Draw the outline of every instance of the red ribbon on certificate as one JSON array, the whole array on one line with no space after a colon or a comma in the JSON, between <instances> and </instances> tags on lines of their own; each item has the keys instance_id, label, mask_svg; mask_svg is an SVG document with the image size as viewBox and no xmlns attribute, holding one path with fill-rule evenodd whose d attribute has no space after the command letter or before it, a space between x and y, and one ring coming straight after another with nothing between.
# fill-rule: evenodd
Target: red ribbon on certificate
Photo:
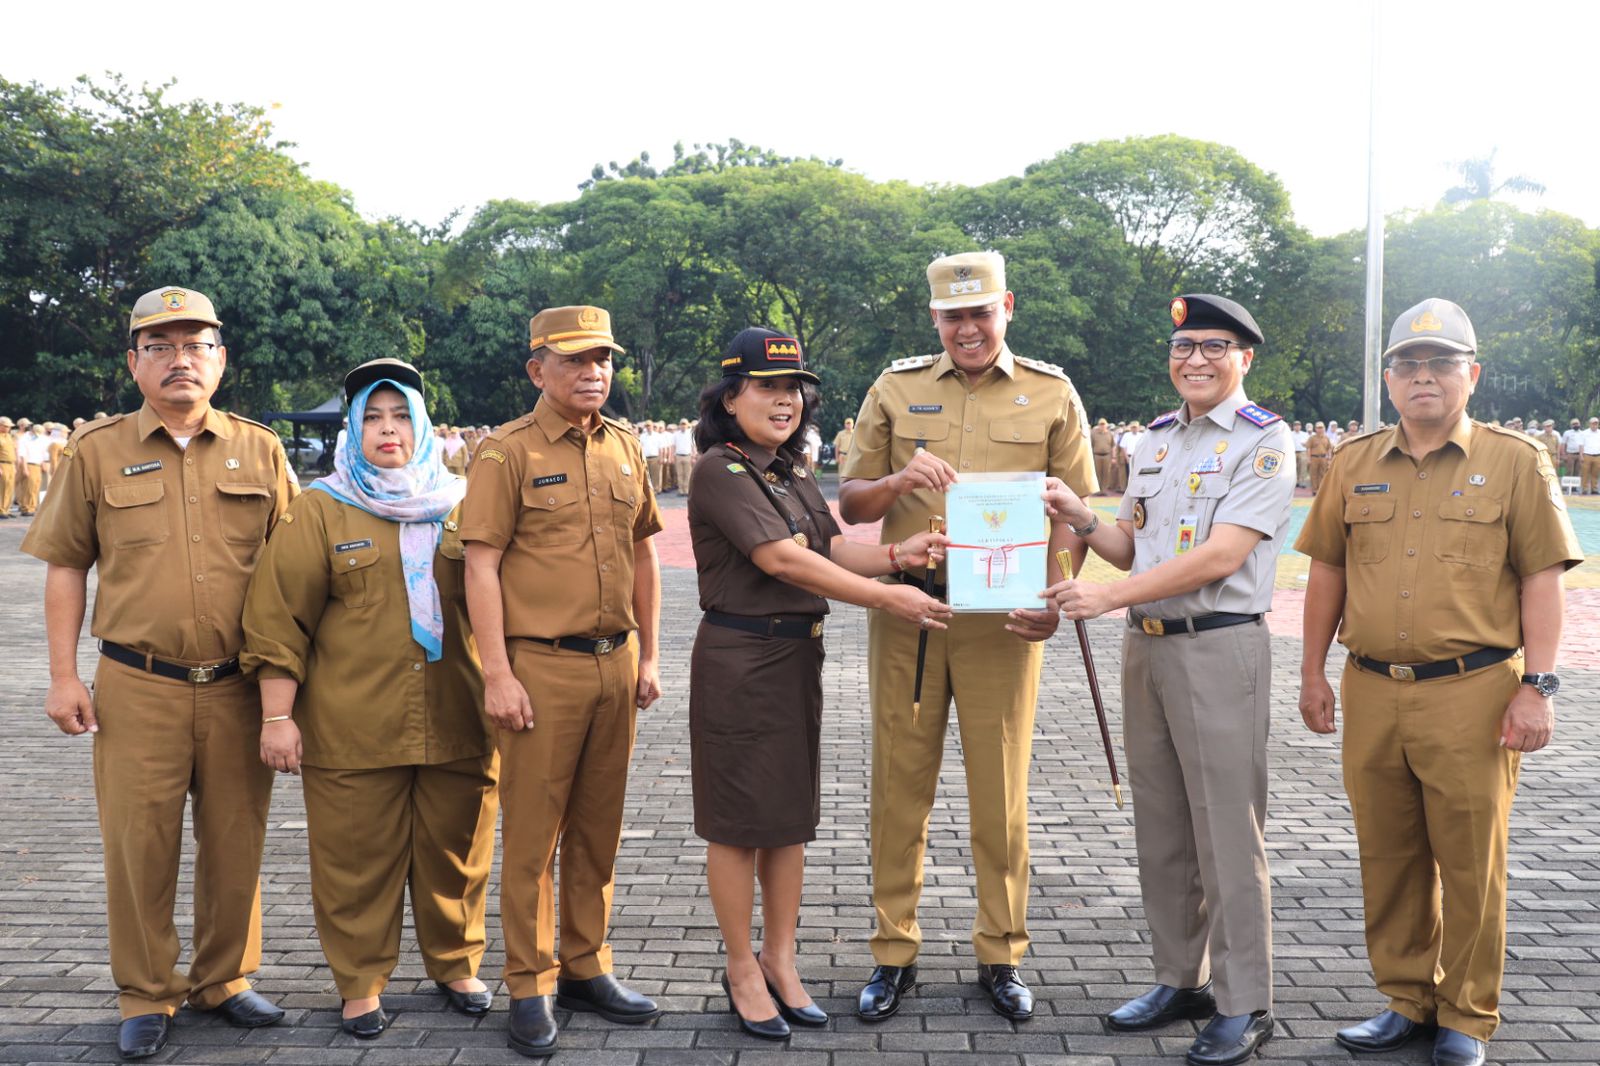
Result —
<instances>
[{"instance_id":1,"label":"red ribbon on certificate","mask_svg":"<svg viewBox=\"0 0 1600 1066\"><path fill-rule=\"evenodd\" d=\"M997 546L982 545L948 544L945 550L962 549L984 551L988 553L984 560L986 567L986 587L991 588L997 587L995 579L995 565L998 558L1000 568L999 586L1003 586L1009 572L1009 562L1011 555L1017 548L1048 545L1048 541L1037 541L1018 544L1009 544Z\"/></svg>"}]
</instances>

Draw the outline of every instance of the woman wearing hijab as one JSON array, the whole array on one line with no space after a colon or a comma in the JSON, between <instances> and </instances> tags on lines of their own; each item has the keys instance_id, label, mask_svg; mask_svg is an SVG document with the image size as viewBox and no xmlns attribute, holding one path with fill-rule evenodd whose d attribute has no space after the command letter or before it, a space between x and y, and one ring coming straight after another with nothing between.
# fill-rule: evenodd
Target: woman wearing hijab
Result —
<instances>
[{"instance_id":1,"label":"woman wearing hijab","mask_svg":"<svg viewBox=\"0 0 1600 1066\"><path fill-rule=\"evenodd\" d=\"M739 332L723 356L723 378L703 391L694 439L701 456L689 480L689 522L704 617L691 654L690 726L695 830L707 843L707 883L727 952L724 987L746 1033L773 1041L789 1038L791 1025L822 1027L829 1017L807 996L796 967L796 935L807 842L814 840L820 817L820 743L824 620L829 598L888 611L905 620L943 630L951 609L914 586L868 580L919 566L940 555L947 538L925 532L888 548L845 540L803 458L803 434L816 415L816 375L804 368L798 341L757 326ZM758 956L750 944L754 880L762 884L763 946Z\"/></svg>"},{"instance_id":2,"label":"woman wearing hijab","mask_svg":"<svg viewBox=\"0 0 1600 1066\"><path fill-rule=\"evenodd\" d=\"M361 1039L375 1038L389 1025L379 998L397 962L405 891L409 885L416 935L428 973L458 1012L476 1016L488 1012L491 995L476 975L485 947L485 903L497 805L497 762L489 723L482 711L483 682L466 610L463 548L456 530L465 481L446 470L423 403L421 373L400 360L379 359L355 368L344 381L350 411L336 447L335 470L298 497L273 530L246 598L242 667L259 680L263 713L262 760L281 772L302 774L310 847L312 897L318 935L343 1000L342 1029Z\"/></svg>"}]
</instances>

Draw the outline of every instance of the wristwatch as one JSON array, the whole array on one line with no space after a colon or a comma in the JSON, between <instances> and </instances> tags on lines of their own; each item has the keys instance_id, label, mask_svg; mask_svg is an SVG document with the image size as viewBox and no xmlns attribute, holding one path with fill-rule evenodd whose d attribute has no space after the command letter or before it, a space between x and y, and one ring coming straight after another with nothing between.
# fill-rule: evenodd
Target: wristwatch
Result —
<instances>
[{"instance_id":1,"label":"wristwatch","mask_svg":"<svg viewBox=\"0 0 1600 1066\"><path fill-rule=\"evenodd\" d=\"M1067 524L1070 531L1077 536L1081 538L1085 538L1094 533L1097 529L1100 523L1100 519L1098 513L1093 513L1090 522L1081 528L1076 526L1069 522Z\"/></svg>"},{"instance_id":2,"label":"wristwatch","mask_svg":"<svg viewBox=\"0 0 1600 1066\"><path fill-rule=\"evenodd\" d=\"M1521 683L1531 685L1544 697L1553 697L1560 689L1560 678L1553 672L1538 673L1525 674L1521 675Z\"/></svg>"}]
</instances>

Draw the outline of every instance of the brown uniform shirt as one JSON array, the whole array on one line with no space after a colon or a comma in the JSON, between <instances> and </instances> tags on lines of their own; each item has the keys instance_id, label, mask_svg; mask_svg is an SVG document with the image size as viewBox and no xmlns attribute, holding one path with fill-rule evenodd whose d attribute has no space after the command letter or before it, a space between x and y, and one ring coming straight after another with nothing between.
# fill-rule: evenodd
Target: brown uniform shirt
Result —
<instances>
[{"instance_id":1,"label":"brown uniform shirt","mask_svg":"<svg viewBox=\"0 0 1600 1066\"><path fill-rule=\"evenodd\" d=\"M603 637L638 628L633 611L634 543L662 530L661 518L647 475L639 442L622 423L606 418L588 435L570 424L541 398L531 413L497 428L482 442L471 469L460 531L461 540L487 543L505 551L501 564L507 638Z\"/></svg>"},{"instance_id":2,"label":"brown uniform shirt","mask_svg":"<svg viewBox=\"0 0 1600 1066\"><path fill-rule=\"evenodd\" d=\"M1569 568L1583 561L1547 451L1526 436L1463 418L1444 446L1417 463L1404 449L1405 439L1399 426L1348 439L1342 444L1296 544L1296 549L1323 563L1344 568L1347 588L1339 641L1358 655L1401 664L1451 659L1484 648L1521 647L1520 578L1559 564Z\"/></svg>"},{"instance_id":3,"label":"brown uniform shirt","mask_svg":"<svg viewBox=\"0 0 1600 1066\"><path fill-rule=\"evenodd\" d=\"M291 499L284 451L275 433L256 422L212 409L186 448L178 446L147 403L135 414L114 416L85 424L72 434L46 500L23 542L21 549L49 563L85 570L97 565L98 581L91 631L95 637L186 664L212 662L237 655L243 644L242 615L246 589L268 533Z\"/></svg>"},{"instance_id":4,"label":"brown uniform shirt","mask_svg":"<svg viewBox=\"0 0 1600 1066\"><path fill-rule=\"evenodd\" d=\"M0 465L14 465L16 461L16 451L15 440L10 431L0 430ZM7 500L3 503L8 507L11 501Z\"/></svg>"},{"instance_id":5,"label":"brown uniform shirt","mask_svg":"<svg viewBox=\"0 0 1600 1066\"><path fill-rule=\"evenodd\" d=\"M1093 454L1099 456L1109 456L1114 452L1116 444L1115 435L1109 426L1097 425L1091 431L1091 439Z\"/></svg>"},{"instance_id":6,"label":"brown uniform shirt","mask_svg":"<svg viewBox=\"0 0 1600 1066\"><path fill-rule=\"evenodd\" d=\"M465 602L464 548L458 533L459 507L444 523L433 569L443 611L442 658L433 664L413 638L399 543L399 526L318 491L307 491L295 500L276 528L250 586L243 613L246 642L240 665L258 678L290 678L300 683L294 710L306 764L335 770L442 763L487 754L493 746L489 723L482 711L483 681Z\"/></svg>"},{"instance_id":7,"label":"brown uniform shirt","mask_svg":"<svg viewBox=\"0 0 1600 1066\"><path fill-rule=\"evenodd\" d=\"M1060 478L1082 497L1098 490L1086 419L1080 399L1066 374L1053 365L1016 357L1005 347L994 364L973 387L947 353L897 360L871 386L856 418L856 437L841 476L848 479L879 479L906 467L919 446L951 464L957 473L1040 471ZM943 495L932 490L919 490L896 499L881 525L883 543L896 542L927 529L929 516L944 513Z\"/></svg>"},{"instance_id":8,"label":"brown uniform shirt","mask_svg":"<svg viewBox=\"0 0 1600 1066\"><path fill-rule=\"evenodd\" d=\"M1332 439L1325 434L1320 434L1313 433L1307 440L1306 450L1309 458L1327 458L1332 455L1334 448Z\"/></svg>"},{"instance_id":9,"label":"brown uniform shirt","mask_svg":"<svg viewBox=\"0 0 1600 1066\"><path fill-rule=\"evenodd\" d=\"M814 478L806 473L800 454L783 449L777 455L744 441L739 445L773 489L778 506L763 492L749 473L750 462L727 445L717 445L700 458L694 470L688 507L689 525L697 570L702 610L716 610L738 615L828 614L828 600L765 573L749 559L757 546L792 537L791 526L806 537L808 549L829 558L831 540L841 532Z\"/></svg>"}]
</instances>

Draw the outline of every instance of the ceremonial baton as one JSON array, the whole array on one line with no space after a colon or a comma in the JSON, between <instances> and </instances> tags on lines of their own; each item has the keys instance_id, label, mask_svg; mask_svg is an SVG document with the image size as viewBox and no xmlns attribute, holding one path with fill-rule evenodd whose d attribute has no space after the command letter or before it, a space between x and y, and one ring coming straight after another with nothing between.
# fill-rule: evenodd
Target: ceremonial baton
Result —
<instances>
[{"instance_id":1,"label":"ceremonial baton","mask_svg":"<svg viewBox=\"0 0 1600 1066\"><path fill-rule=\"evenodd\" d=\"M1074 620L1075 627L1087 674L1091 694L1110 774L1115 802L1119 809L1123 809L1123 797L1110 734L1086 626L1084 620ZM1071 564L1070 551L1062 550L1055 554L1062 573L1077 578Z\"/></svg>"},{"instance_id":2,"label":"ceremonial baton","mask_svg":"<svg viewBox=\"0 0 1600 1066\"><path fill-rule=\"evenodd\" d=\"M929 631L925 623L920 630L914 683L913 706L913 724L919 722L921 694L929 636ZM926 570L927 574L924 591L936 599L940 598L937 582L937 560L930 554ZM929 517L929 533L940 533L944 517L935 515Z\"/></svg>"}]
</instances>

